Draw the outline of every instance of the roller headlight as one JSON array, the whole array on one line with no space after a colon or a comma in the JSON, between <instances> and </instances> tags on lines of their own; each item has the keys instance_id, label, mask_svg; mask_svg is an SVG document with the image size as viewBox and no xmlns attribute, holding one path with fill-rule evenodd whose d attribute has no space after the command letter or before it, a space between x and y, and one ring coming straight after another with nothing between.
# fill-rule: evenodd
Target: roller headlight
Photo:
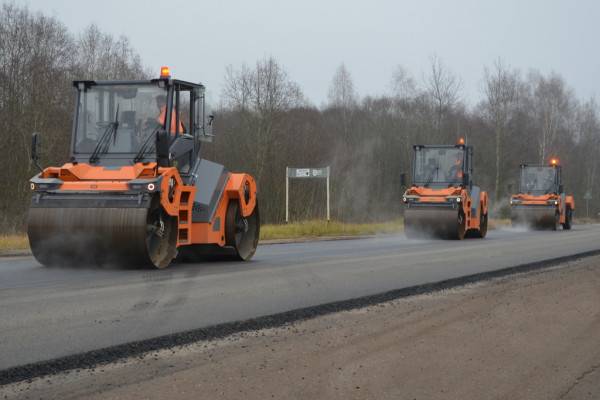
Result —
<instances>
[{"instance_id":1,"label":"roller headlight","mask_svg":"<svg viewBox=\"0 0 600 400\"><path fill-rule=\"evenodd\" d=\"M419 201L419 197L414 195L403 195L402 200L404 203L408 203L417 202Z\"/></svg>"}]
</instances>

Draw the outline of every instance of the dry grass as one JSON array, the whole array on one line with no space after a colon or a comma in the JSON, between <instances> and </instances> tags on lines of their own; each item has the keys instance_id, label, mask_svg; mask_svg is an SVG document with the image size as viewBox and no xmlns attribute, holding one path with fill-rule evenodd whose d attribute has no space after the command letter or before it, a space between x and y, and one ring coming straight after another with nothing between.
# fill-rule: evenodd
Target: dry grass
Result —
<instances>
[{"instance_id":1,"label":"dry grass","mask_svg":"<svg viewBox=\"0 0 600 400\"><path fill-rule=\"evenodd\" d=\"M29 248L29 244L27 236L23 235L14 234L12 235L0 235L0 251L7 250L21 250Z\"/></svg>"},{"instance_id":2,"label":"dry grass","mask_svg":"<svg viewBox=\"0 0 600 400\"><path fill-rule=\"evenodd\" d=\"M575 217L573 221L574 224L595 224L599 222L599 220L595 218L577 217Z\"/></svg>"},{"instance_id":3,"label":"dry grass","mask_svg":"<svg viewBox=\"0 0 600 400\"><path fill-rule=\"evenodd\" d=\"M318 220L314 220L284 224L270 224L261 226L261 240L282 239L290 239L308 237L347 236L355 236L379 234L390 234L403 232L403 220L399 219L393 221L381 223L365 223L361 224L345 223L334 221L329 222ZM510 219L491 219L488 226L490 230L497 229L501 227L510 226Z\"/></svg>"},{"instance_id":4,"label":"dry grass","mask_svg":"<svg viewBox=\"0 0 600 400\"><path fill-rule=\"evenodd\" d=\"M320 220L313 220L283 224L267 224L261 226L261 240L280 239L289 239L305 237L346 236L350 236L371 235L381 233L397 233L403 231L403 221L399 219L393 221L378 223L344 223L336 221L332 221L328 222Z\"/></svg>"}]
</instances>

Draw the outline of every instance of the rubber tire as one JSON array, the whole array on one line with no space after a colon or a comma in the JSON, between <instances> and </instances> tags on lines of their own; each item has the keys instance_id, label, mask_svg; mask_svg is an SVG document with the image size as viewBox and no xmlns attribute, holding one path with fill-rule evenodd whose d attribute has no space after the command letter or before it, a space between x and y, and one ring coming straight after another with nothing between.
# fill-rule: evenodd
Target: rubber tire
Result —
<instances>
[{"instance_id":1,"label":"rubber tire","mask_svg":"<svg viewBox=\"0 0 600 400\"><path fill-rule=\"evenodd\" d=\"M560 220L560 214L557 212L555 215L554 224L550 227L552 231L557 231L560 224L559 222Z\"/></svg>"},{"instance_id":2,"label":"rubber tire","mask_svg":"<svg viewBox=\"0 0 600 400\"><path fill-rule=\"evenodd\" d=\"M572 218L573 212L571 208L567 206L565 218L565 223L561 225L563 225L563 229L566 230L570 230L572 227Z\"/></svg>"},{"instance_id":3,"label":"rubber tire","mask_svg":"<svg viewBox=\"0 0 600 400\"><path fill-rule=\"evenodd\" d=\"M480 210L480 227L478 231L477 229L477 237L482 239L486 237L488 228L488 216L487 214L483 214L482 210Z\"/></svg>"},{"instance_id":4,"label":"rubber tire","mask_svg":"<svg viewBox=\"0 0 600 400\"><path fill-rule=\"evenodd\" d=\"M459 240L463 240L465 237L467 232L466 225L466 218L462 211L459 211L457 221L458 225L457 228L457 232L456 239Z\"/></svg>"}]
</instances>

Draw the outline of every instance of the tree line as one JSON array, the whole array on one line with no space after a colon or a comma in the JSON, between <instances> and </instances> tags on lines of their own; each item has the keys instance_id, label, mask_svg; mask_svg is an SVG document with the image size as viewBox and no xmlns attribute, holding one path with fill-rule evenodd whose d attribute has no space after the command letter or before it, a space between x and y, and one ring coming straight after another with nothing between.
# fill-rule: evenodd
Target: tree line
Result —
<instances>
[{"instance_id":1,"label":"tree line","mask_svg":"<svg viewBox=\"0 0 600 400\"><path fill-rule=\"evenodd\" d=\"M520 163L548 163L551 157L559 157L563 166L563 178L567 191L575 195L579 216L585 216L584 195L587 191L595 198L599 178L597 173L600 130L598 107L594 99L579 99L558 73L543 74L534 70L524 73L498 60L483 70L481 97L474 106L468 107L462 99L462 81L438 57L431 57L429 70L418 80L399 65L390 80L388 94L360 97L355 91L350 72L342 63L331 80L327 105L318 109L304 98L299 87L286 73L284 68L273 57L260 60L253 66L230 67L227 72L219 112L218 126L221 135L209 151L210 156L233 168L254 173L260 181L262 211L270 223L284 220L285 167L332 166L332 182L333 214L336 219L353 221L380 220L398 217L402 212L401 197L405 188L401 186L400 175L411 172L412 145L417 144L453 144L462 136L475 148L474 180L491 195L493 217L508 217L508 196L518 188L518 173ZM303 219L324 216L324 188L320 181L292 183L291 202L293 219ZM600 210L596 204L590 202L589 213L592 217Z\"/></svg>"},{"instance_id":2,"label":"tree line","mask_svg":"<svg viewBox=\"0 0 600 400\"><path fill-rule=\"evenodd\" d=\"M534 70L524 72L509 66L500 60L482 69L482 88L479 100L471 107L464 102L460 76L451 70L438 57L431 57L428 70L418 79L401 66L396 68L385 93L374 96L361 96L356 92L350 71L342 63L332 78L325 106L317 107L303 94L302 89L274 57L264 57L251 65L229 66L224 72L224 82L219 103L214 105L216 139L203 147L203 157L225 164L229 170L252 173L259 182L261 214L264 222L278 223L284 221L285 167L331 167L332 218L344 221L372 221L396 218L402 214L400 174L409 173L413 144L454 144L459 136L475 147L475 182L491 194L493 216L507 215L509 194L518 187L518 165L524 162L545 163L554 155L562 161L565 188L575 195L578 216L585 216L583 196L587 191L595 198L599 181L597 152L600 147L600 124L597 104L594 99L580 99L558 73L543 74ZM153 76L126 38L113 36L92 25L79 34L71 33L59 20L6 3L0 11L0 133L5 151L0 160L0 182L5 189L0 195L0 231L23 230L30 194L27 181L36 171L29 161L30 136L35 130L43 133L43 165L60 164L68 158L74 97L71 81L75 79L143 79ZM292 181L290 191L291 219L322 218L325 214L325 186L322 181ZM600 209L593 201L588 212L594 216ZM183 77L189 79L201 81L201 77Z\"/></svg>"}]
</instances>

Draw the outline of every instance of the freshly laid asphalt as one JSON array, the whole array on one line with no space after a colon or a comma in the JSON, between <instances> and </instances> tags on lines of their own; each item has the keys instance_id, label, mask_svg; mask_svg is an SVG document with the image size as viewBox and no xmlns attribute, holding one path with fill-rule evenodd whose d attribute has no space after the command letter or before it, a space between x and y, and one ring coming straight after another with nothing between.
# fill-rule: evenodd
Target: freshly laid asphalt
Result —
<instances>
[{"instance_id":1,"label":"freshly laid asphalt","mask_svg":"<svg viewBox=\"0 0 600 400\"><path fill-rule=\"evenodd\" d=\"M26 364L50 360L123 344L229 322L249 319L322 304L350 299L522 265L600 250L600 225L581 225L570 231L544 232L504 229L490 231L487 238L458 241L426 240L408 240L402 236L385 236L363 239L263 245L251 262L206 262L194 264L174 264L165 270L152 270L42 267L31 257L0 257L0 371Z\"/></svg>"}]
</instances>

